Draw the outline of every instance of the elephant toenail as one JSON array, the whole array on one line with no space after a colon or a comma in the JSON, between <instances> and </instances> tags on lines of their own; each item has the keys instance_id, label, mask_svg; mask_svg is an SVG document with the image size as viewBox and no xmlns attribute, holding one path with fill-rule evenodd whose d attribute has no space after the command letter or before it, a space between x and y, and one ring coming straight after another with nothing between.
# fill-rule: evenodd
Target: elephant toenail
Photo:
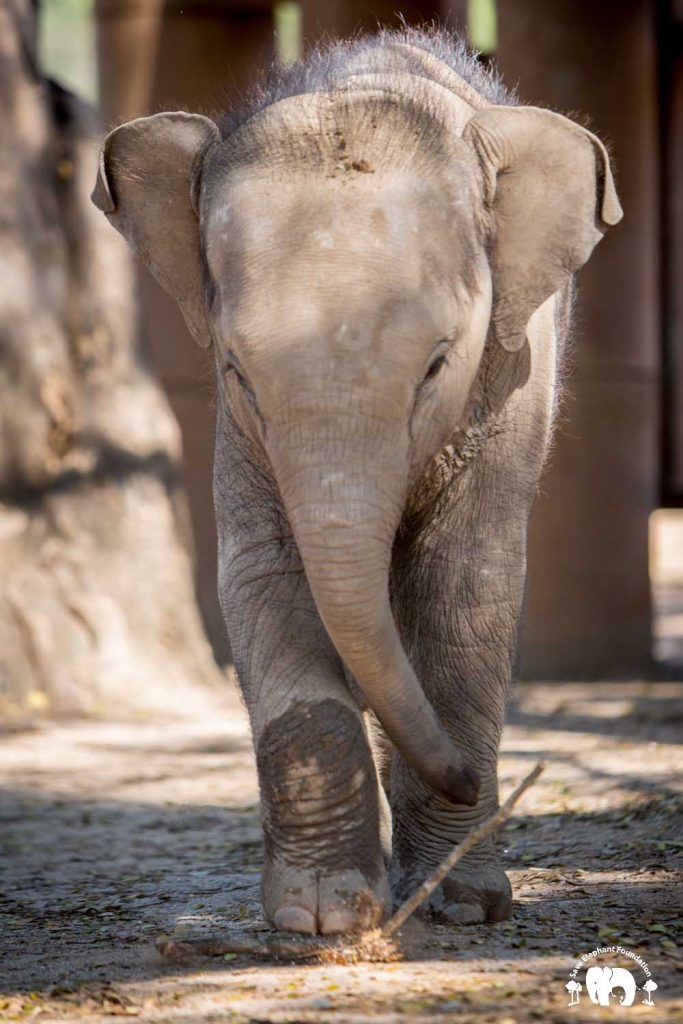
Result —
<instances>
[{"instance_id":1,"label":"elephant toenail","mask_svg":"<svg viewBox=\"0 0 683 1024\"><path fill-rule=\"evenodd\" d=\"M513 908L512 897L505 895L495 900L489 909L488 918L489 922L496 923L511 917Z\"/></svg>"},{"instance_id":2,"label":"elephant toenail","mask_svg":"<svg viewBox=\"0 0 683 1024\"><path fill-rule=\"evenodd\" d=\"M450 922L456 924L472 924L481 923L487 918L483 907L478 903L467 903L466 902L449 904L443 907L439 913Z\"/></svg>"},{"instance_id":3,"label":"elephant toenail","mask_svg":"<svg viewBox=\"0 0 683 1024\"><path fill-rule=\"evenodd\" d=\"M338 908L328 912L322 917L320 930L322 934L328 934L347 933L353 930L357 925L357 921L355 916L351 910L342 908Z\"/></svg>"},{"instance_id":4,"label":"elephant toenail","mask_svg":"<svg viewBox=\"0 0 683 1024\"><path fill-rule=\"evenodd\" d=\"M273 923L278 930L297 932L311 934L316 934L316 924L314 916L307 910L303 908L292 906L284 906L277 910L273 916Z\"/></svg>"}]
</instances>

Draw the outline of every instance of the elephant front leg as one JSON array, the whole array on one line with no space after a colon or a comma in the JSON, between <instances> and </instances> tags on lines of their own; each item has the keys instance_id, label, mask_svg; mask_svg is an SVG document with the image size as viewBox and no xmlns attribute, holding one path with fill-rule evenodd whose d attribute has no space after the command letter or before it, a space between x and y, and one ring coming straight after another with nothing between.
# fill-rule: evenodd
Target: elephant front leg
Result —
<instances>
[{"instance_id":1,"label":"elephant front leg","mask_svg":"<svg viewBox=\"0 0 683 1024\"><path fill-rule=\"evenodd\" d=\"M425 787L403 761L397 759L392 775L392 812L394 817L393 850L391 877L395 898L399 903L404 901L467 834L493 812L497 806L496 759L491 755L475 759L483 781L481 802L473 809L448 804ZM489 838L478 845L453 870L430 898L430 909L437 915L453 923L464 924L499 921L509 917L512 911L511 887L493 840ZM451 727L448 731L464 743L462 732Z\"/></svg>"},{"instance_id":2,"label":"elephant front leg","mask_svg":"<svg viewBox=\"0 0 683 1024\"><path fill-rule=\"evenodd\" d=\"M402 759L395 755L392 767L391 800L394 819L392 878L396 898L403 900L471 830L498 808L497 763L508 689L517 640L517 629L524 588L523 535L518 544L501 542L501 530L481 522L469 537L461 530L458 542L430 543L427 550L405 552L406 561L396 572L397 613L408 650L418 675L443 724L481 776L480 799L474 808L450 804L428 788ZM454 923L496 922L510 916L512 908L511 888L495 846L493 837L477 845L445 880L432 897L431 910Z\"/></svg>"},{"instance_id":3,"label":"elephant front leg","mask_svg":"<svg viewBox=\"0 0 683 1024\"><path fill-rule=\"evenodd\" d=\"M391 901L380 837L379 783L362 715L350 692L341 663L318 616L288 525L266 475L243 471L238 444L220 454L221 471L216 480L219 539L219 582L221 599L238 676L250 717L257 762L265 839L265 862L262 874L262 896L265 915L278 929L309 933L346 932L376 924Z\"/></svg>"},{"instance_id":4,"label":"elephant front leg","mask_svg":"<svg viewBox=\"0 0 683 1024\"><path fill-rule=\"evenodd\" d=\"M225 572L230 582L225 604L237 670L251 718L259 780L265 842L265 863L262 875L262 894L265 916L279 929L309 933L348 932L376 924L390 899L381 843L378 778L360 709L349 692L341 664L319 620L293 543L289 540L255 544L253 523L250 543L231 560Z\"/></svg>"},{"instance_id":5,"label":"elephant front leg","mask_svg":"<svg viewBox=\"0 0 683 1024\"><path fill-rule=\"evenodd\" d=\"M378 923L388 902L389 892L379 839L379 813L377 777L363 726L355 708L331 694L318 701L296 700L267 721L257 741L257 762L261 789L266 855L262 886L265 914L276 927L286 930L324 934L355 931Z\"/></svg>"}]
</instances>

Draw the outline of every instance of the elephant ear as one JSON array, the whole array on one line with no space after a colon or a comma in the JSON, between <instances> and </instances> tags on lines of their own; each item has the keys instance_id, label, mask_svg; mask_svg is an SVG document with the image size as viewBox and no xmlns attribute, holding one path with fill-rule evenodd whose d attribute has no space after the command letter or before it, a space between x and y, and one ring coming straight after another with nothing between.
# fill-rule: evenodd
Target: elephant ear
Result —
<instances>
[{"instance_id":1,"label":"elephant ear","mask_svg":"<svg viewBox=\"0 0 683 1024\"><path fill-rule=\"evenodd\" d=\"M198 191L201 160L207 148L220 137L217 126L204 116L172 111L138 119L121 125L108 135L101 150L98 177L91 199L127 241L159 282L178 302L191 332L201 346L207 348L211 343L211 334L205 306L205 287L196 198Z\"/></svg>"},{"instance_id":2,"label":"elephant ear","mask_svg":"<svg viewBox=\"0 0 683 1024\"><path fill-rule=\"evenodd\" d=\"M495 219L492 257L493 287L492 329L497 340L508 352L516 352L525 344L527 323L537 308L564 285L585 262L607 229L620 221L622 214L605 148L596 136L559 114L537 107L489 107L477 113L468 123L462 136L476 151L484 179L484 203Z\"/></svg>"}]
</instances>

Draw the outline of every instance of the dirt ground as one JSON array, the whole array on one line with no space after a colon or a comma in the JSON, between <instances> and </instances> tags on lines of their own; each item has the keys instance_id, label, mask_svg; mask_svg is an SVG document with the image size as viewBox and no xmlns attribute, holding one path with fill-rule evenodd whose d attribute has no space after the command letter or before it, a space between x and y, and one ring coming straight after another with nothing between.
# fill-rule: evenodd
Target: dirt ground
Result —
<instances>
[{"instance_id":1,"label":"dirt ground","mask_svg":"<svg viewBox=\"0 0 683 1024\"><path fill-rule=\"evenodd\" d=\"M348 966L263 963L240 956L172 962L155 952L154 940L162 934L195 935L208 928L248 929L265 936L257 902L261 846L256 780L245 715L234 692L213 714L188 712L184 720L51 725L3 736L1 753L0 856L0 1019L93 1020L125 1015L155 1022L374 1022L499 1022L647 1019L659 1022L683 1019L683 960L679 947L682 909L681 744L683 737L683 683L633 683L518 685L510 705L499 776L504 797L540 757L548 763L543 778L523 799L499 838L516 897L514 920L495 926L446 927L421 923L404 962ZM592 1007L583 988L578 1005L570 1007L565 985L580 954L616 943L644 958L658 987L650 1007L639 990L633 1007ZM639 987L646 978L634 968Z\"/></svg>"}]
</instances>

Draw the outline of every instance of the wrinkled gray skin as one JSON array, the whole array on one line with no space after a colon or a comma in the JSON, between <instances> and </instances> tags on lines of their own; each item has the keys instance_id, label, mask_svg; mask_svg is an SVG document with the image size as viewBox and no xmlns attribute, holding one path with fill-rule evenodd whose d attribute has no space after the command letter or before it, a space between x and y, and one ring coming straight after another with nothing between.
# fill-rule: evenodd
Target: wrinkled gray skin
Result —
<instances>
[{"instance_id":1,"label":"wrinkled gray skin","mask_svg":"<svg viewBox=\"0 0 683 1024\"><path fill-rule=\"evenodd\" d=\"M566 330L572 276L621 213L604 147L589 131L550 111L518 106L446 35L388 34L330 50L287 78L241 122L221 131L205 116L162 113L121 126L107 138L93 199L178 301L199 344L215 348L219 406L214 482L221 600L254 735L267 848L262 887L266 915L279 929L339 933L375 922L395 897L403 897L473 825L497 807L497 756L523 598L527 520L548 443L556 386L556 366ZM455 922L497 921L511 913L510 886L490 842L480 845L445 882L432 906ZM390 743L394 752L381 770L391 811L372 749Z\"/></svg>"}]
</instances>

